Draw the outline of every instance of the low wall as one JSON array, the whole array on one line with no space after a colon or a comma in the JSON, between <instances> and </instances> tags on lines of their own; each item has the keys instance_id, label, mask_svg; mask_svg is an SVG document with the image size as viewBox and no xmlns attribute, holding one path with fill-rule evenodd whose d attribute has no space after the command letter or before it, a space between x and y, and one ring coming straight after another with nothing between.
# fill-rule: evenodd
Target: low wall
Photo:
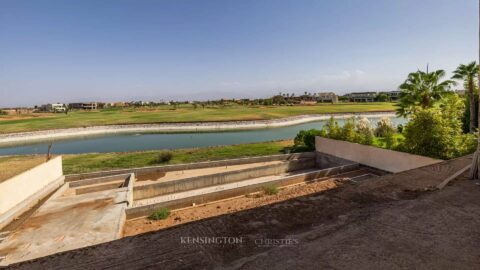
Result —
<instances>
[{"instance_id":1,"label":"low wall","mask_svg":"<svg viewBox=\"0 0 480 270\"><path fill-rule=\"evenodd\" d=\"M163 172L187 170L225 166L237 165L261 162L277 161L310 158L316 157L314 152L307 152L305 153L282 154L276 155L262 156L223 160L192 163L172 165L155 166L147 167L134 168L114 170L97 172L78 174L67 175L65 181L74 181L86 179L102 177L130 173L135 173L137 179L140 180L148 179L152 175L156 175Z\"/></svg>"},{"instance_id":2,"label":"low wall","mask_svg":"<svg viewBox=\"0 0 480 270\"><path fill-rule=\"evenodd\" d=\"M193 203L198 204L202 204L243 195L250 193L261 191L265 185L272 184L278 186L286 186L306 182L318 181L326 177L357 169L359 165L355 163L347 165L300 174L291 176L287 176L283 178L251 185L225 190L221 190L216 192L198 195L190 197L155 203L134 207L127 208L126 211L127 219L130 219L149 215L153 212L161 208L168 208L172 210L192 206Z\"/></svg>"},{"instance_id":3,"label":"low wall","mask_svg":"<svg viewBox=\"0 0 480 270\"><path fill-rule=\"evenodd\" d=\"M308 159L304 159L294 160L281 164L268 165L240 170L194 177L171 181L162 182L153 184L138 186L134 187L133 196L134 200L138 200L173 193L217 185L235 182L244 180L293 171L312 168L315 168L315 159L310 158Z\"/></svg>"},{"instance_id":4,"label":"low wall","mask_svg":"<svg viewBox=\"0 0 480 270\"><path fill-rule=\"evenodd\" d=\"M59 156L49 161L8 179L0 183L0 228L6 225L12 220L20 215L34 205L40 200L52 192L63 184L64 180L62 168L62 158Z\"/></svg>"},{"instance_id":5,"label":"low wall","mask_svg":"<svg viewBox=\"0 0 480 270\"><path fill-rule=\"evenodd\" d=\"M316 151L322 153L342 159L351 161L375 168L385 171L395 173L417 168L441 162L442 160L400 152L354 143L320 137L316 137L315 143Z\"/></svg>"}]
</instances>

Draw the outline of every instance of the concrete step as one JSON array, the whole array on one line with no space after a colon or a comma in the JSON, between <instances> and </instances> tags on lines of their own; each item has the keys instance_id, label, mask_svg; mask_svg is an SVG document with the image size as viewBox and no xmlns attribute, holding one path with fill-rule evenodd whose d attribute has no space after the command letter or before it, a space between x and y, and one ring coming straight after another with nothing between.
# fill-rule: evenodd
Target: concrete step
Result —
<instances>
[{"instance_id":1,"label":"concrete step","mask_svg":"<svg viewBox=\"0 0 480 270\"><path fill-rule=\"evenodd\" d=\"M149 215L157 209L164 207L171 209L176 209L191 206L194 204L200 204L242 195L262 190L264 186L269 185L284 186L306 182L325 180L340 174L345 174L345 177L353 177L358 175L365 174L365 171L359 169L358 163L321 170L313 169L275 175L265 176L236 182L210 186L158 196L134 201L133 205L126 210L127 219L132 218Z\"/></svg>"}]
</instances>

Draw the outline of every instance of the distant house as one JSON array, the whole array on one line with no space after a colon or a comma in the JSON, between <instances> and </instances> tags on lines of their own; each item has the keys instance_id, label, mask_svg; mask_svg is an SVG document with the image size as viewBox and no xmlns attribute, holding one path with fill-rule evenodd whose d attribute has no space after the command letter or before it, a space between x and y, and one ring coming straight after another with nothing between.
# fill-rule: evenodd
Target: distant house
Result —
<instances>
[{"instance_id":1,"label":"distant house","mask_svg":"<svg viewBox=\"0 0 480 270\"><path fill-rule=\"evenodd\" d=\"M377 92L353 92L355 93L351 93L344 95L347 97L348 97L351 102L374 102L376 95L377 97Z\"/></svg>"},{"instance_id":2,"label":"distant house","mask_svg":"<svg viewBox=\"0 0 480 270\"><path fill-rule=\"evenodd\" d=\"M74 109L89 110L96 110L98 107L98 103L96 102L89 102L85 103L70 103L69 106L70 109Z\"/></svg>"},{"instance_id":3,"label":"distant house","mask_svg":"<svg viewBox=\"0 0 480 270\"><path fill-rule=\"evenodd\" d=\"M318 93L317 96L317 101L320 102L337 103L338 101L338 97L335 93L331 92L326 92L322 93Z\"/></svg>"},{"instance_id":4,"label":"distant house","mask_svg":"<svg viewBox=\"0 0 480 270\"><path fill-rule=\"evenodd\" d=\"M59 103L53 103L51 104L45 104L40 106L39 109L40 111L47 112L65 112L67 108L66 108L65 104Z\"/></svg>"}]
</instances>

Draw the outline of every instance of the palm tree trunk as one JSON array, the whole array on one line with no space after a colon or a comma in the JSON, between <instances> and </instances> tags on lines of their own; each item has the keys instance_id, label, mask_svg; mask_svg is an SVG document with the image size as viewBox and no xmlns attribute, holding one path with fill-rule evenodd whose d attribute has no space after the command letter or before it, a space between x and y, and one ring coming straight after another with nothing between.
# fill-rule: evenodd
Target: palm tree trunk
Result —
<instances>
[{"instance_id":1,"label":"palm tree trunk","mask_svg":"<svg viewBox=\"0 0 480 270\"><path fill-rule=\"evenodd\" d=\"M422 100L422 108L425 109L429 107L430 103L430 102L428 94L424 94L426 95L423 95Z\"/></svg>"},{"instance_id":2,"label":"palm tree trunk","mask_svg":"<svg viewBox=\"0 0 480 270\"><path fill-rule=\"evenodd\" d=\"M470 114L469 129L470 133L473 133L475 129L475 109L474 86L474 80L475 79L471 78L469 80L469 110Z\"/></svg>"}]
</instances>

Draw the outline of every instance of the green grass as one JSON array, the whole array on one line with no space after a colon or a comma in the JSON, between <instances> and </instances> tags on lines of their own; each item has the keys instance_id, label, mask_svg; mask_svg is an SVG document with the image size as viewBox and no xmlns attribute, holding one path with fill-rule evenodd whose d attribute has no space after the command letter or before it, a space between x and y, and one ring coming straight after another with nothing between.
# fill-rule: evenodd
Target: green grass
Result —
<instances>
[{"instance_id":1,"label":"green grass","mask_svg":"<svg viewBox=\"0 0 480 270\"><path fill-rule=\"evenodd\" d=\"M170 214L170 210L167 208L159 208L161 209L157 210L151 214L148 218L154 220L163 220L167 218Z\"/></svg>"},{"instance_id":2,"label":"green grass","mask_svg":"<svg viewBox=\"0 0 480 270\"><path fill-rule=\"evenodd\" d=\"M274 195L278 194L279 191L277 187L273 185L268 185L263 187L263 190L266 195Z\"/></svg>"},{"instance_id":3,"label":"green grass","mask_svg":"<svg viewBox=\"0 0 480 270\"><path fill-rule=\"evenodd\" d=\"M122 153L97 153L87 154L63 155L63 168L65 174L72 174L115 169L139 167L151 166L157 162L158 154L163 151L157 151L132 152ZM162 163L162 165L187 163L243 157L269 155L283 153L284 147L289 147L293 145L293 141L287 140L281 141L236 145L211 147L192 149L180 149L171 151L172 157L168 162Z\"/></svg>"},{"instance_id":4,"label":"green grass","mask_svg":"<svg viewBox=\"0 0 480 270\"><path fill-rule=\"evenodd\" d=\"M383 111L390 111L395 109L394 103L340 103L338 104L320 104L313 106L246 106L234 105L230 106L201 108L194 109L192 105L185 104L180 106L174 110L172 106L167 105L156 107L150 110L120 109L108 109L88 112L84 111L73 111L67 114L47 114L21 115L17 117L6 116L0 115L0 133L9 133L42 130L117 124L164 123L167 122L191 122L214 121L255 120L271 119L308 114L333 113L360 112Z\"/></svg>"}]
</instances>

